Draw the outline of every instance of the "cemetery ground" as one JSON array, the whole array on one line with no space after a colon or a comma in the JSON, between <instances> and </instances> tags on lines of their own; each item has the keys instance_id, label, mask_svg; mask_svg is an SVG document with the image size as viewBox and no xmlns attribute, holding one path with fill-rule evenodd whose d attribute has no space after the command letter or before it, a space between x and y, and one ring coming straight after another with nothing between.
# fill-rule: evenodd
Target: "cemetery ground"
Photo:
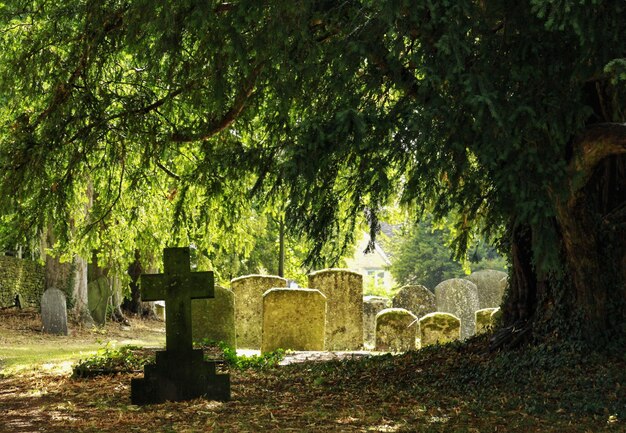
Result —
<instances>
[{"instance_id":1,"label":"cemetery ground","mask_svg":"<svg viewBox=\"0 0 626 433\"><path fill-rule=\"evenodd\" d=\"M0 432L303 432L549 432L569 433L626 432L626 350L590 353L565 345L556 344L492 354L487 351L487 337L477 337L464 344L456 343L400 354L242 369L231 366L232 400L224 403L197 399L185 402L140 406L130 405L130 381L143 373L120 373L77 379L71 377L71 365L109 343L154 347L164 345L163 322L133 320L129 330L113 322L98 330L77 329L73 326L69 338L41 334L39 316L33 311L1 311L0 319ZM150 353L150 349L137 350L142 354Z\"/></svg>"}]
</instances>

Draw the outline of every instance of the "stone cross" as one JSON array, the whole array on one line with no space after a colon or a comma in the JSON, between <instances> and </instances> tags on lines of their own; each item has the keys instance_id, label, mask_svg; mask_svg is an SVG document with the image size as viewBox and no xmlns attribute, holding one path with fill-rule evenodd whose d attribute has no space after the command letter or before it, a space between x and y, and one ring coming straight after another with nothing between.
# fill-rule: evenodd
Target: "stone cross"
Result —
<instances>
[{"instance_id":1,"label":"stone cross","mask_svg":"<svg viewBox=\"0 0 626 433\"><path fill-rule=\"evenodd\" d=\"M164 250L164 274L147 274L141 275L140 280L141 293L143 301L151 301L164 300L166 304L166 351L188 351L192 349L191 299L214 298L214 281L213 272L191 272L189 248L169 248Z\"/></svg>"}]
</instances>

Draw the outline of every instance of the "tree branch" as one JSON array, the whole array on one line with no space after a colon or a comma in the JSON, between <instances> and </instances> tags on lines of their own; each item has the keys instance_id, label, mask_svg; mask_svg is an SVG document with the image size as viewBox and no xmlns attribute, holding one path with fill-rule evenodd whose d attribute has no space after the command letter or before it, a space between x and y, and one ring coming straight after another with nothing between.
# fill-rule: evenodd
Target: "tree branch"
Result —
<instances>
[{"instance_id":1,"label":"tree branch","mask_svg":"<svg viewBox=\"0 0 626 433\"><path fill-rule=\"evenodd\" d=\"M261 66L256 66L244 82L240 91L236 96L232 106L220 119L214 119L208 123L202 132L195 133L188 133L176 132L172 134L171 141L177 143L193 142L206 140L219 133L230 126L238 117L243 111L247 102L253 93L257 78L262 68Z\"/></svg>"}]
</instances>

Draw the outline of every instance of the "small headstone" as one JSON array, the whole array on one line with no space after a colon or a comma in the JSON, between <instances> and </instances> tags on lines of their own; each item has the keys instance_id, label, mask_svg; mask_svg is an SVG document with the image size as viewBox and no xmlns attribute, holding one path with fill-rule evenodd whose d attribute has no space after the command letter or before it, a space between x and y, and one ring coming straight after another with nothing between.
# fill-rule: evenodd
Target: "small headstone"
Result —
<instances>
[{"instance_id":1,"label":"small headstone","mask_svg":"<svg viewBox=\"0 0 626 433\"><path fill-rule=\"evenodd\" d=\"M107 277L102 277L88 283L88 307L91 315L96 324L102 326L106 324L107 307L109 306L111 294L110 282Z\"/></svg>"},{"instance_id":2,"label":"small headstone","mask_svg":"<svg viewBox=\"0 0 626 433\"><path fill-rule=\"evenodd\" d=\"M417 316L421 317L432 312L436 312L436 302L434 293L424 286L422 285L406 285L401 288L393 298L393 307L407 309Z\"/></svg>"},{"instance_id":3,"label":"small headstone","mask_svg":"<svg viewBox=\"0 0 626 433\"><path fill-rule=\"evenodd\" d=\"M438 312L443 312L450 313L461 319L461 338L465 339L473 335L475 331L475 312L479 309L479 303L477 289L475 284L467 280L454 278L442 282L435 287L435 293Z\"/></svg>"},{"instance_id":4,"label":"small headstone","mask_svg":"<svg viewBox=\"0 0 626 433\"><path fill-rule=\"evenodd\" d=\"M191 301L192 321L192 337L193 341L200 341L205 340L216 342L221 341L234 348L236 347L234 296L231 290L225 288L220 286L215 286L215 297L211 299L195 299Z\"/></svg>"},{"instance_id":5,"label":"small headstone","mask_svg":"<svg viewBox=\"0 0 626 433\"><path fill-rule=\"evenodd\" d=\"M212 297L214 293L213 272L191 272L189 248L165 248L164 253L164 274L141 275L140 282L142 300L147 301L165 300L167 309L166 332L166 350L156 352L156 363L148 364L144 367L144 378L135 378L131 380L131 403L138 405L161 403L167 401L182 401L202 397L208 399L225 401L230 399L230 375L216 373L216 363L204 361L202 350L193 350L192 345L191 300Z\"/></svg>"},{"instance_id":6,"label":"small headstone","mask_svg":"<svg viewBox=\"0 0 626 433\"><path fill-rule=\"evenodd\" d=\"M473 273L466 277L466 279L472 282L477 286L479 302L479 306L481 309L486 308L496 308L500 306L502 301L507 279L507 275L505 272L494 270L480 270ZM500 282L504 279L505 283L504 285Z\"/></svg>"},{"instance_id":7,"label":"small headstone","mask_svg":"<svg viewBox=\"0 0 626 433\"><path fill-rule=\"evenodd\" d=\"M407 310L402 308L391 308L380 311L376 317L376 339L375 350L379 351L402 352L415 349L417 332L419 328L418 318L414 314Z\"/></svg>"},{"instance_id":8,"label":"small headstone","mask_svg":"<svg viewBox=\"0 0 626 433\"><path fill-rule=\"evenodd\" d=\"M443 344L452 341L458 340L460 337L461 322L459 318L449 313L436 312L428 314L420 319L419 323L421 347L436 344Z\"/></svg>"},{"instance_id":9,"label":"small headstone","mask_svg":"<svg viewBox=\"0 0 626 433\"><path fill-rule=\"evenodd\" d=\"M475 333L479 334L492 331L494 327L494 321L495 317L494 314L501 309L499 308L486 308L475 311L475 315L476 327Z\"/></svg>"},{"instance_id":10,"label":"small headstone","mask_svg":"<svg viewBox=\"0 0 626 433\"><path fill-rule=\"evenodd\" d=\"M327 298L326 339L325 337L326 350L359 350L363 344L363 307L362 303L363 289L363 276L358 273L344 269L327 269L308 274L309 287L320 290Z\"/></svg>"},{"instance_id":11,"label":"small headstone","mask_svg":"<svg viewBox=\"0 0 626 433\"><path fill-rule=\"evenodd\" d=\"M161 301L155 301L153 305L154 305L154 310L156 317L160 320L164 321L166 320L165 307L165 302ZM193 300L192 302L192 307L193 305Z\"/></svg>"},{"instance_id":12,"label":"small headstone","mask_svg":"<svg viewBox=\"0 0 626 433\"><path fill-rule=\"evenodd\" d=\"M263 326L261 351L265 353L281 348L287 350L310 351L324 351L326 312L326 297L318 290L299 288L274 288L267 291L263 296Z\"/></svg>"},{"instance_id":13,"label":"small headstone","mask_svg":"<svg viewBox=\"0 0 626 433\"><path fill-rule=\"evenodd\" d=\"M236 339L237 347L241 348L258 350L261 348L262 332L262 323L263 293L272 288L288 287L288 280L282 277L262 275L248 275L231 280L231 289L235 298L235 321Z\"/></svg>"},{"instance_id":14,"label":"small headstone","mask_svg":"<svg viewBox=\"0 0 626 433\"><path fill-rule=\"evenodd\" d=\"M363 296L363 333L364 347L367 349L373 349L375 345L376 327L376 316L380 311L390 307L390 301L388 298L379 296Z\"/></svg>"},{"instance_id":15,"label":"small headstone","mask_svg":"<svg viewBox=\"0 0 626 433\"><path fill-rule=\"evenodd\" d=\"M44 293L41 300L41 314L43 326L43 332L51 334L64 335L68 335L66 299L65 294L60 290L53 288L49 288Z\"/></svg>"}]
</instances>

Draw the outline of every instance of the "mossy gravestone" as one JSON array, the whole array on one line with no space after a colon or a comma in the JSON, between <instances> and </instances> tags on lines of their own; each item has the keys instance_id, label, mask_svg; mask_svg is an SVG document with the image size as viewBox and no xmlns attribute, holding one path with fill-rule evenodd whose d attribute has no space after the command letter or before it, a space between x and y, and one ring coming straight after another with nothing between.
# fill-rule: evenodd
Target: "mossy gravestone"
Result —
<instances>
[{"instance_id":1,"label":"mossy gravestone","mask_svg":"<svg viewBox=\"0 0 626 433\"><path fill-rule=\"evenodd\" d=\"M432 312L436 312L436 302L434 293L424 286L422 285L406 285L401 288L393 298L393 308L403 308L410 311L418 317L421 317Z\"/></svg>"},{"instance_id":2,"label":"mossy gravestone","mask_svg":"<svg viewBox=\"0 0 626 433\"><path fill-rule=\"evenodd\" d=\"M208 399L225 401L230 399L230 377L226 374L216 374L215 362L204 362L202 350L192 350L191 300L214 297L214 281L212 272L190 272L189 248L166 248L164 252L164 274L141 275L140 282L142 300L147 301L165 300L166 306L166 350L156 352L156 363L146 365L144 369L144 378L131 379L131 400L133 404L139 405L188 400L200 397Z\"/></svg>"},{"instance_id":3,"label":"mossy gravestone","mask_svg":"<svg viewBox=\"0 0 626 433\"><path fill-rule=\"evenodd\" d=\"M495 315L501 308L484 308L486 309L481 309L475 312L476 328L475 334L479 334L492 331L494 327L495 321L496 316Z\"/></svg>"},{"instance_id":4,"label":"mossy gravestone","mask_svg":"<svg viewBox=\"0 0 626 433\"><path fill-rule=\"evenodd\" d=\"M324 347L326 312L326 297L318 290L308 289L274 288L267 291L263 296L263 311L262 352L270 352L280 348L288 350L311 351L323 351Z\"/></svg>"},{"instance_id":5,"label":"mossy gravestone","mask_svg":"<svg viewBox=\"0 0 626 433\"><path fill-rule=\"evenodd\" d=\"M441 344L460 339L461 320L452 314L437 312L428 314L420 319L419 323L421 347L436 344Z\"/></svg>"},{"instance_id":6,"label":"mossy gravestone","mask_svg":"<svg viewBox=\"0 0 626 433\"><path fill-rule=\"evenodd\" d=\"M213 299L196 299L192 300L192 335L193 341L198 341L206 340L216 342L222 341L231 347L236 348L234 306L234 296L231 290L219 286L215 286Z\"/></svg>"},{"instance_id":7,"label":"mossy gravestone","mask_svg":"<svg viewBox=\"0 0 626 433\"><path fill-rule=\"evenodd\" d=\"M417 331L419 328L418 317L406 309L400 308L388 308L379 312L376 317L376 339L375 350L380 351L401 352L416 349L416 344Z\"/></svg>"},{"instance_id":8,"label":"mossy gravestone","mask_svg":"<svg viewBox=\"0 0 626 433\"><path fill-rule=\"evenodd\" d=\"M465 339L473 335L475 331L475 311L480 310L477 285L467 280L463 279L453 278L442 282L435 287L435 291L437 307L437 312L444 312L452 314L461 319L461 338Z\"/></svg>"},{"instance_id":9,"label":"mossy gravestone","mask_svg":"<svg viewBox=\"0 0 626 433\"><path fill-rule=\"evenodd\" d=\"M479 305L480 309L491 308L496 308L501 305L507 281L507 273L500 271L487 269L474 272L465 278L474 283L477 287L478 291ZM504 280L504 285L502 284L502 280Z\"/></svg>"},{"instance_id":10,"label":"mossy gravestone","mask_svg":"<svg viewBox=\"0 0 626 433\"><path fill-rule=\"evenodd\" d=\"M64 293L60 290L53 288L49 288L44 293L41 300L41 313L43 328L43 332L52 334L63 335L68 335L67 320L66 298Z\"/></svg>"},{"instance_id":11,"label":"mossy gravestone","mask_svg":"<svg viewBox=\"0 0 626 433\"><path fill-rule=\"evenodd\" d=\"M249 275L236 278L231 281L231 289L235 297L235 319L236 339L237 347L240 348L259 350L261 348L262 336L262 326L263 296L266 291L272 288L288 287L288 281L284 278L275 276L259 275Z\"/></svg>"},{"instance_id":12,"label":"mossy gravestone","mask_svg":"<svg viewBox=\"0 0 626 433\"><path fill-rule=\"evenodd\" d=\"M359 350L363 345L363 278L361 274L344 269L327 269L308 274L309 288L320 290L327 298L326 340L325 338L326 350Z\"/></svg>"}]
</instances>

